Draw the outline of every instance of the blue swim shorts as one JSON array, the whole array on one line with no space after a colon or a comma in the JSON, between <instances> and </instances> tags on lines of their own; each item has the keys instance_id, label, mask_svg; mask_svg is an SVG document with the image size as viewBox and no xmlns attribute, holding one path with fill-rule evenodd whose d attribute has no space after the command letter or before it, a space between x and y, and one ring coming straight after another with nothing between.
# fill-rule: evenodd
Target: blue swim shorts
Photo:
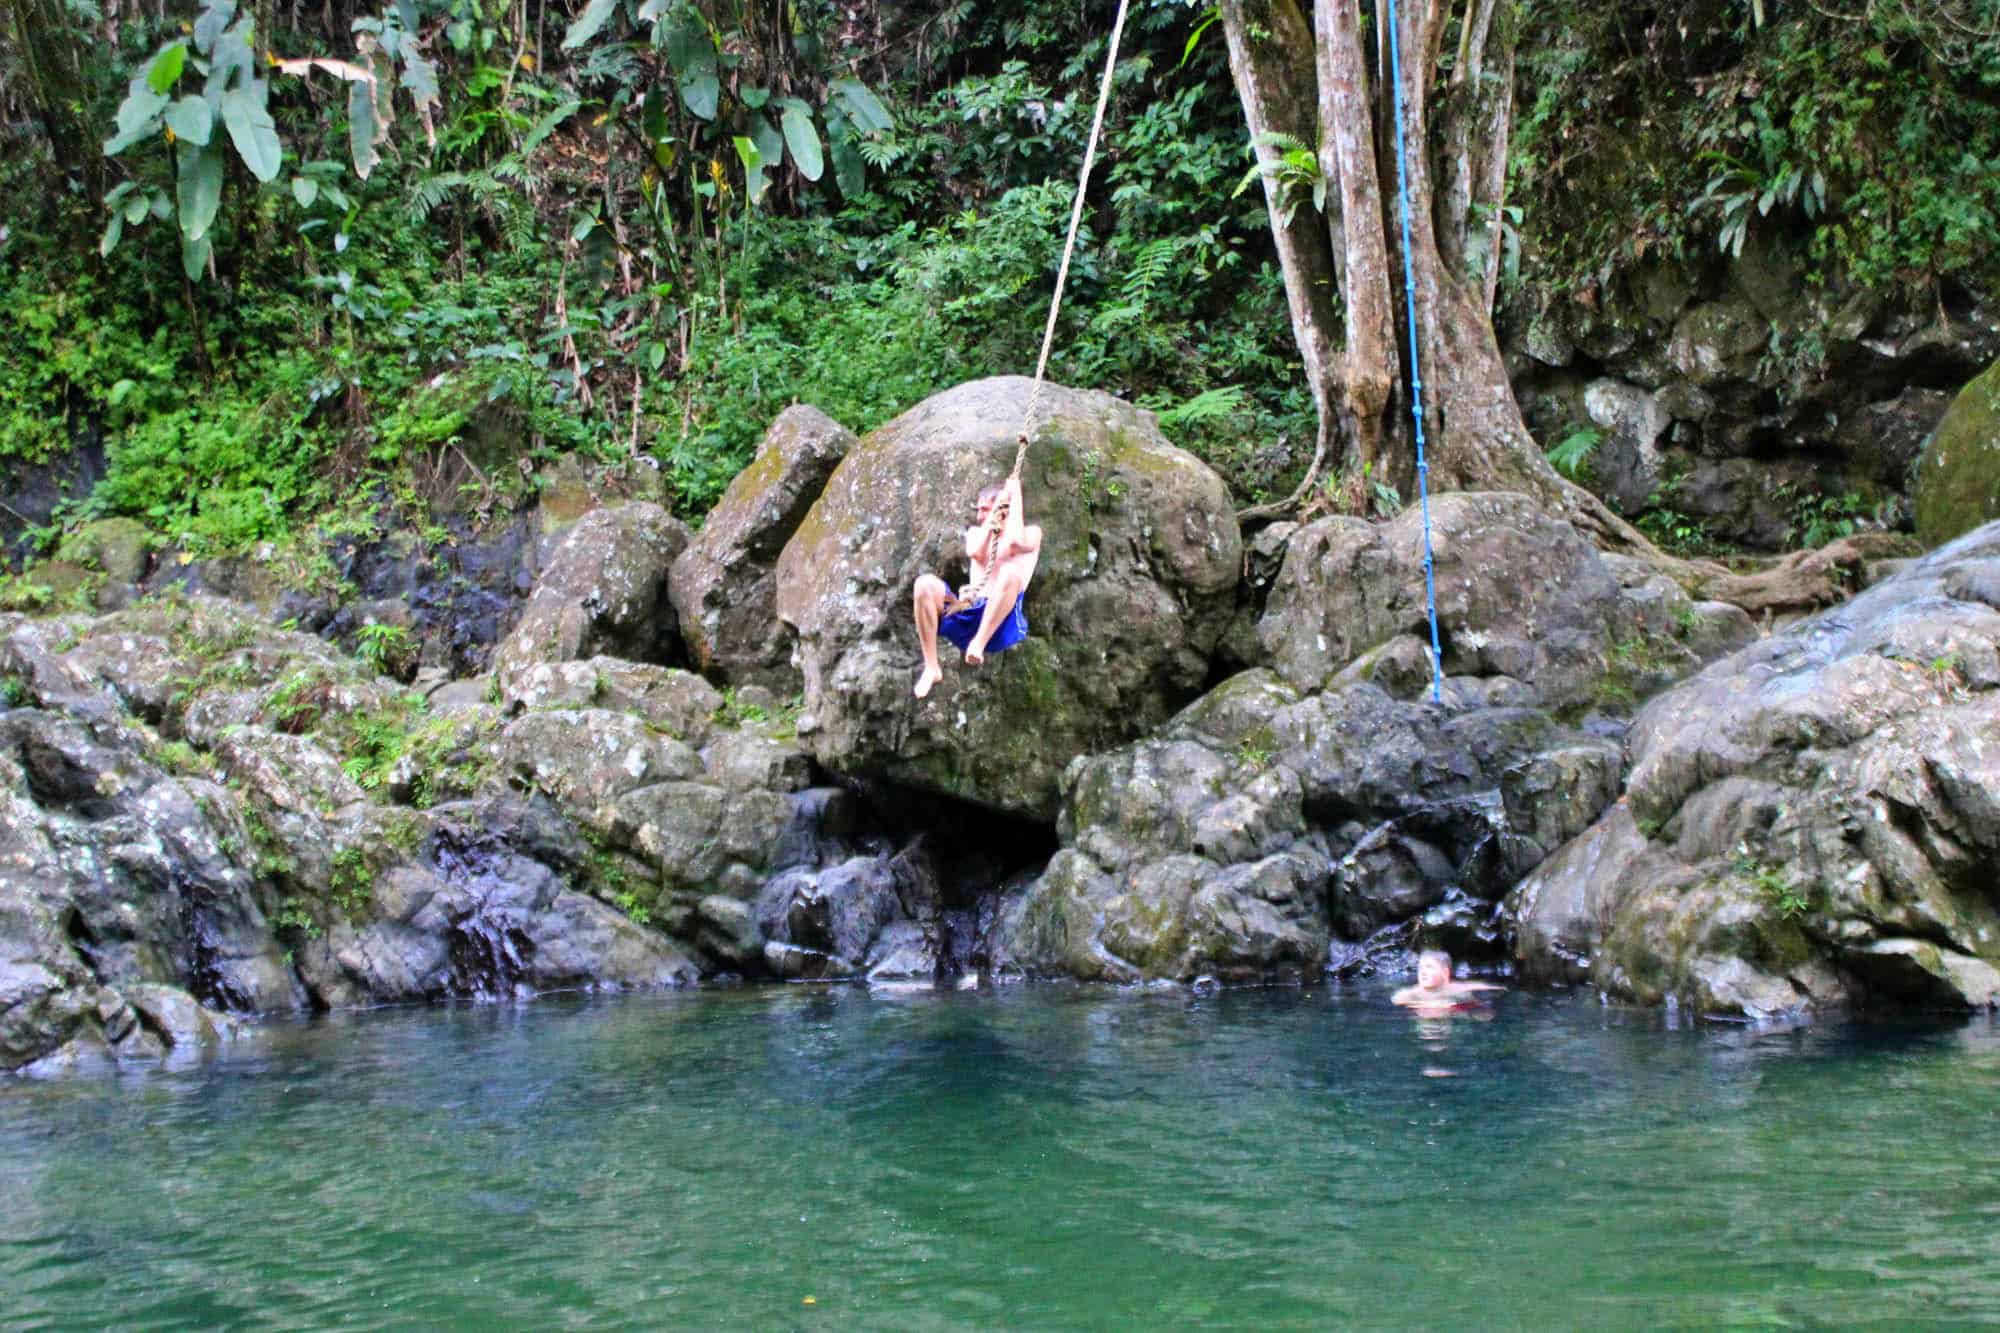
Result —
<instances>
[{"instance_id":1,"label":"blue swim shorts","mask_svg":"<svg viewBox=\"0 0 2000 1333\"><path fill-rule=\"evenodd\" d=\"M976 636L983 617L986 601L982 599L965 609L941 617L938 628L940 637L965 651ZM1024 609L1024 598L1017 598L1011 613L999 624L988 644L987 653L996 653L1016 645L1027 637L1029 628Z\"/></svg>"}]
</instances>

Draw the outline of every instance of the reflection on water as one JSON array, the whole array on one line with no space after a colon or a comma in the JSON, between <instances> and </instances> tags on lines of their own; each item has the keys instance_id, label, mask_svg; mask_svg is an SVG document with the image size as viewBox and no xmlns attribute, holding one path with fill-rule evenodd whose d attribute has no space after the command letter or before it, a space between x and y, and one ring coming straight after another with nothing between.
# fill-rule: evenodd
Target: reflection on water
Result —
<instances>
[{"instance_id":1,"label":"reflection on water","mask_svg":"<svg viewBox=\"0 0 2000 1333\"><path fill-rule=\"evenodd\" d=\"M1508 995L1481 1021L1413 1017L1376 988L1196 995L1051 987L937 995L797 987L623 999L401 1011L270 1030L216 1062L0 1088L0 1289L9 1326L664 1324L687 1327L1233 1327L1531 1323L1551 1326L2000 1318L2000 1167L1989 1150L2000 1113L2000 1031L1993 1024L1793 1029L1684 1028L1584 1001Z\"/></svg>"}]
</instances>

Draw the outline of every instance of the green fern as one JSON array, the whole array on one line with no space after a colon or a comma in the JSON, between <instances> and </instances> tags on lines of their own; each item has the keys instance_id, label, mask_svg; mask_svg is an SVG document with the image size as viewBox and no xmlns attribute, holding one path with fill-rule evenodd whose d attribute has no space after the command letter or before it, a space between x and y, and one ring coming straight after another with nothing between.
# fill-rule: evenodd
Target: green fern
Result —
<instances>
[{"instance_id":1,"label":"green fern","mask_svg":"<svg viewBox=\"0 0 2000 1333\"><path fill-rule=\"evenodd\" d=\"M1155 288L1171 271L1182 242L1180 237L1161 237L1148 242L1133 256L1132 265L1121 285L1121 300L1139 313L1148 305Z\"/></svg>"},{"instance_id":2,"label":"green fern","mask_svg":"<svg viewBox=\"0 0 2000 1333\"><path fill-rule=\"evenodd\" d=\"M1252 137L1252 148L1269 147L1278 151L1278 156L1268 160L1259 160L1247 170L1232 193L1232 198L1240 195L1257 179L1267 177L1277 182L1282 218L1289 224L1302 196L1310 196L1315 210L1323 212L1326 204L1327 182L1316 150L1295 136L1277 131L1266 131Z\"/></svg>"},{"instance_id":3,"label":"green fern","mask_svg":"<svg viewBox=\"0 0 2000 1333\"><path fill-rule=\"evenodd\" d=\"M1163 429L1173 430L1228 418L1243 410L1247 404L1247 391L1239 384L1206 390L1174 406L1158 412L1158 421Z\"/></svg>"},{"instance_id":4,"label":"green fern","mask_svg":"<svg viewBox=\"0 0 2000 1333\"><path fill-rule=\"evenodd\" d=\"M1591 427L1584 427L1571 432L1547 450L1546 456L1551 465L1565 477L1573 481L1581 481L1588 474L1592 458L1603 437L1602 431Z\"/></svg>"}]
</instances>

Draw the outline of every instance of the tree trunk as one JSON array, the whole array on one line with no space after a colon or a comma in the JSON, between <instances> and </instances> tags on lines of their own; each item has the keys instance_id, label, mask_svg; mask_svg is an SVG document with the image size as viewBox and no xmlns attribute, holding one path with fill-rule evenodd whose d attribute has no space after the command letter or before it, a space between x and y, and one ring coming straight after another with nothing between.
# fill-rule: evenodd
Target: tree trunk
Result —
<instances>
[{"instance_id":1,"label":"tree trunk","mask_svg":"<svg viewBox=\"0 0 2000 1333\"><path fill-rule=\"evenodd\" d=\"M1321 170L1329 183L1337 182L1342 216L1354 220L1331 233L1342 263L1346 345L1344 409L1358 464L1384 477L1382 417L1396 386L1398 360L1394 345L1395 329L1381 187L1368 113L1367 72L1359 25L1359 0L1321 0L1316 12L1319 88L1318 105Z\"/></svg>"},{"instance_id":2,"label":"tree trunk","mask_svg":"<svg viewBox=\"0 0 2000 1333\"><path fill-rule=\"evenodd\" d=\"M1276 132L1309 144L1315 140L1314 111L1316 101L1312 55L1312 34L1294 0L1224 0L1221 8L1231 70L1260 162L1269 163L1283 155L1261 137ZM1335 396L1341 379L1333 302L1339 241L1331 248L1309 204L1294 209L1287 218L1280 182L1267 171L1262 183L1283 277L1292 332L1303 362L1318 421L1317 444L1307 483L1324 460L1335 415ZM1326 224L1337 239L1341 228L1338 211L1330 213Z\"/></svg>"}]
</instances>

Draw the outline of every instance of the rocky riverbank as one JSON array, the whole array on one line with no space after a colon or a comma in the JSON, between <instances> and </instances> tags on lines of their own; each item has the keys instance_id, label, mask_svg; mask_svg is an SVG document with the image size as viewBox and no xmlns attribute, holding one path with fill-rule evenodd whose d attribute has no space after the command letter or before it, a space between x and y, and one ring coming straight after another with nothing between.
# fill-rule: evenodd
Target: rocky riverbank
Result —
<instances>
[{"instance_id":1,"label":"rocky riverbank","mask_svg":"<svg viewBox=\"0 0 2000 1333\"><path fill-rule=\"evenodd\" d=\"M1328 517L1240 536L1220 481L1139 411L1102 394L1052 390L1025 481L1046 554L1028 601L1033 638L918 702L907 590L918 571L948 570L966 495L1010 465L1025 380L962 385L860 440L808 407L789 410L698 534L645 498L524 516L419 616L392 595L305 615L296 597L218 598L255 580L230 570L100 558L94 612L0 618L0 1068L53 1069L107 1050L123 1058L221 1039L246 1015L444 998L784 977L926 984L965 976L1299 983L1438 945L1554 985L1589 981L1622 998L1753 1016L1894 1003L1988 1005L2000 994L1993 688L2000 678L2000 525L1895 570L1851 602L1774 632L1728 604L1696 602L1645 562L1607 554L1518 495L1446 495L1432 505L1445 686L1430 692L1418 521ZM477 607L478 629L437 608Z\"/></svg>"}]
</instances>

